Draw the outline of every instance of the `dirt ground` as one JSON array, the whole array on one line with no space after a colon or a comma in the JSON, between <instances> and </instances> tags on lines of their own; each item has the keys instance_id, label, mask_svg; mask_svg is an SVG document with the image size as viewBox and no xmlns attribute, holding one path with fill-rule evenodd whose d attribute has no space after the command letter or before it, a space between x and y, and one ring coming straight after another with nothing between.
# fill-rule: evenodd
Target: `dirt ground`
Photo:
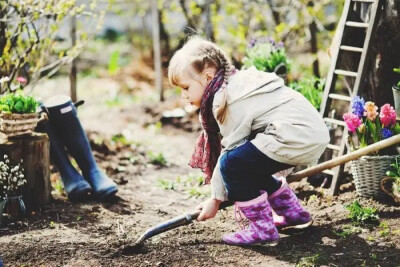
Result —
<instances>
[{"instance_id":1,"label":"dirt ground","mask_svg":"<svg viewBox=\"0 0 400 267\"><path fill-rule=\"evenodd\" d=\"M164 121L161 128L159 123L161 110L176 108L178 103L173 101L162 105L119 99L118 106L106 101L119 90L115 82L96 79L80 86L97 90L81 90L81 98L86 99L86 104L79 108L82 121L88 132L99 165L119 184L119 191L116 198L103 204L94 200L78 204L69 202L64 196L55 193L53 202L19 221L11 222L0 228L0 254L5 266L400 266L400 207L389 201L378 201L357 197L353 186L343 186L339 196L331 197L324 196L324 189L312 187L306 181L290 184L313 216L314 224L304 232L291 235L281 234L279 246L273 247L254 246L250 247L235 247L222 244L219 239L223 233L234 231L237 227L233 217L232 207L218 213L217 218L201 223L195 223L156 236L148 240L143 248L134 251L124 250L146 229L163 221L190 211L206 197L208 186L198 188L200 173L188 167L187 162L197 135L198 126L195 119ZM377 208L382 225L371 229L352 226L347 210L344 206L357 198L362 205ZM59 87L60 81L54 80L47 93L65 92L66 88ZM162 155L156 161L151 155ZM53 172L53 179L57 179L57 174Z\"/></svg>"}]
</instances>

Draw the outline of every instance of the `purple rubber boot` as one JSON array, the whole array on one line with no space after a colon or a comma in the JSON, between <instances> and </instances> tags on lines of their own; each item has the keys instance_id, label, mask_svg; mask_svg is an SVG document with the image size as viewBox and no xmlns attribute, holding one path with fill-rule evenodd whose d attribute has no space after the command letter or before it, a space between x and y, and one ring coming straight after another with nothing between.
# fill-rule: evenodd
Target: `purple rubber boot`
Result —
<instances>
[{"instance_id":1,"label":"purple rubber boot","mask_svg":"<svg viewBox=\"0 0 400 267\"><path fill-rule=\"evenodd\" d=\"M304 209L299 200L287 183L285 179L281 179L282 183L282 187L268 197L268 201L273 209L273 216L274 222L277 228L281 230L292 229L302 229L306 228L311 225L313 221L309 212Z\"/></svg>"},{"instance_id":2,"label":"purple rubber boot","mask_svg":"<svg viewBox=\"0 0 400 267\"><path fill-rule=\"evenodd\" d=\"M266 192L255 199L245 202L235 202L235 220L236 218L236 213L240 210L243 215L249 220L249 224L247 228L240 227L243 229L234 233L223 235L222 240L226 243L232 245L245 245L262 244L270 246L274 246L278 243L279 239L278 231L274 224L272 217L271 207L268 202L268 197Z\"/></svg>"}]
</instances>

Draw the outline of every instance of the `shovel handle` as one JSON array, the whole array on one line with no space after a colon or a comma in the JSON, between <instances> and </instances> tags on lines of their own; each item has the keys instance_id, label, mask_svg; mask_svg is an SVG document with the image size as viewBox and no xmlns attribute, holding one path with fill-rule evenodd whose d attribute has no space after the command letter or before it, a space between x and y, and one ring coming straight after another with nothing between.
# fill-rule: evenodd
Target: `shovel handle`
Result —
<instances>
[{"instance_id":1,"label":"shovel handle","mask_svg":"<svg viewBox=\"0 0 400 267\"><path fill-rule=\"evenodd\" d=\"M395 145L400 143L400 134L391 137L387 139L382 140L378 142L352 152L319 164L288 176L287 179L288 182L300 181L301 179L309 176L345 163L349 161L357 159L361 157L378 151L382 149L390 146Z\"/></svg>"}]
</instances>

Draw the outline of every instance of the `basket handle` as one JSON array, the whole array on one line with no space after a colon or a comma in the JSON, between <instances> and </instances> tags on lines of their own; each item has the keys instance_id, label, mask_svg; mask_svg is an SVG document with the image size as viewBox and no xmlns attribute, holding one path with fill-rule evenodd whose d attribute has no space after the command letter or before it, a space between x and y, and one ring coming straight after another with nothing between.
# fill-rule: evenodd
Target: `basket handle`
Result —
<instances>
[{"instance_id":1,"label":"basket handle","mask_svg":"<svg viewBox=\"0 0 400 267\"><path fill-rule=\"evenodd\" d=\"M41 111L43 112L40 112L40 115L37 121L38 123L42 121L46 121L47 123L48 119L49 121L47 113L45 111Z\"/></svg>"}]
</instances>

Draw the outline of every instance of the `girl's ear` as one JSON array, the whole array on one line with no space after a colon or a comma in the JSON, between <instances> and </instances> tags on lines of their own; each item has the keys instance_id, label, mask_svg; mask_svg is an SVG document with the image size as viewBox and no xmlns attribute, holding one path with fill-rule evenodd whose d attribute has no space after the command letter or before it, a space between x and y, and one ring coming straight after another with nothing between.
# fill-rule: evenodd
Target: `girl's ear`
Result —
<instances>
[{"instance_id":1,"label":"girl's ear","mask_svg":"<svg viewBox=\"0 0 400 267\"><path fill-rule=\"evenodd\" d=\"M205 75L207 83L211 82L214 77L214 72L210 71L207 70L205 73Z\"/></svg>"}]
</instances>

